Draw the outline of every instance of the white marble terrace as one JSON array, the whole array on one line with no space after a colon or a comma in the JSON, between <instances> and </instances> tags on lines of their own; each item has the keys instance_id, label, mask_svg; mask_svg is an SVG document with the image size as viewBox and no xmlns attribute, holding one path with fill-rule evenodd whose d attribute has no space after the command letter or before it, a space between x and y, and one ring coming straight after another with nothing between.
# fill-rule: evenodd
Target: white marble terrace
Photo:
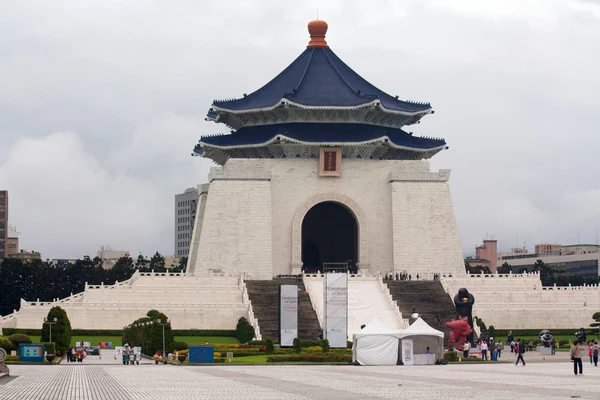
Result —
<instances>
[{"instance_id":1,"label":"white marble terrace","mask_svg":"<svg viewBox=\"0 0 600 400\"><path fill-rule=\"evenodd\" d=\"M47 302L21 300L20 309L9 315L0 318L0 328L25 328L39 329L50 308L58 304L67 312L73 329L120 329L146 314L150 309L156 309L166 314L171 320L174 329L235 329L239 317L247 317L255 327L259 337L257 321L254 317L242 275L212 274L154 273L136 273L129 280L111 285L86 285L84 291L64 299Z\"/></svg>"}]
</instances>

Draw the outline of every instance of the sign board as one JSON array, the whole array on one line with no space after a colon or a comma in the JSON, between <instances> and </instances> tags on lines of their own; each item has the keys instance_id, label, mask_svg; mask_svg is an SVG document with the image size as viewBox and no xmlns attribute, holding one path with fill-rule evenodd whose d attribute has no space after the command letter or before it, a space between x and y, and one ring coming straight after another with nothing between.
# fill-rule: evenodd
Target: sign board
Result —
<instances>
[{"instance_id":1,"label":"sign board","mask_svg":"<svg viewBox=\"0 0 600 400\"><path fill-rule=\"evenodd\" d=\"M280 305L279 342L281 347L292 346L294 339L298 337L298 285L280 285Z\"/></svg>"},{"instance_id":2,"label":"sign board","mask_svg":"<svg viewBox=\"0 0 600 400\"><path fill-rule=\"evenodd\" d=\"M330 347L339 348L346 348L348 337L347 331L348 317L348 282L346 273L326 273L324 280L324 337L328 339Z\"/></svg>"},{"instance_id":3,"label":"sign board","mask_svg":"<svg viewBox=\"0 0 600 400\"><path fill-rule=\"evenodd\" d=\"M115 349L115 357L117 358L121 358L123 354L124 346L116 346Z\"/></svg>"},{"instance_id":4,"label":"sign board","mask_svg":"<svg viewBox=\"0 0 600 400\"><path fill-rule=\"evenodd\" d=\"M326 147L320 149L319 176L328 176L339 177L341 174L342 150L341 148L332 148Z\"/></svg>"},{"instance_id":5,"label":"sign board","mask_svg":"<svg viewBox=\"0 0 600 400\"><path fill-rule=\"evenodd\" d=\"M19 360L29 362L44 362L44 344L20 344L19 351Z\"/></svg>"},{"instance_id":6,"label":"sign board","mask_svg":"<svg viewBox=\"0 0 600 400\"><path fill-rule=\"evenodd\" d=\"M412 365L414 364L413 349L413 339L402 339L402 361L404 365Z\"/></svg>"}]
</instances>

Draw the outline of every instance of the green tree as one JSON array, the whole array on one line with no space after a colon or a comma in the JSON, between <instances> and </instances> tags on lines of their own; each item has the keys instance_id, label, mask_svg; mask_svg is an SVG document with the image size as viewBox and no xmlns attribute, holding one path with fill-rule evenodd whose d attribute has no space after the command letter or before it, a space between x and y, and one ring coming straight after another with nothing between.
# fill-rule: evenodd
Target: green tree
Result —
<instances>
[{"instance_id":1,"label":"green tree","mask_svg":"<svg viewBox=\"0 0 600 400\"><path fill-rule=\"evenodd\" d=\"M132 258L128 256L123 257L119 258L112 268L112 276L110 281L123 281L129 279L133 275L135 271L135 267Z\"/></svg>"},{"instance_id":2,"label":"green tree","mask_svg":"<svg viewBox=\"0 0 600 400\"><path fill-rule=\"evenodd\" d=\"M504 262L499 268L498 266L497 272L500 274L508 274L511 272L512 268L510 264L507 263L509 262Z\"/></svg>"},{"instance_id":3,"label":"green tree","mask_svg":"<svg viewBox=\"0 0 600 400\"><path fill-rule=\"evenodd\" d=\"M238 321L236 328L236 337L240 343L246 343L253 339L255 335L255 330L245 317L241 317Z\"/></svg>"},{"instance_id":4,"label":"green tree","mask_svg":"<svg viewBox=\"0 0 600 400\"><path fill-rule=\"evenodd\" d=\"M150 310L145 317L140 318L133 322L130 326L126 327L123 333L123 344L128 344L131 346L138 346L142 347L142 352L147 355L152 355L159 351L163 351L163 331L166 353L173 352L174 348L174 337L171 326L166 315L156 310Z\"/></svg>"},{"instance_id":5,"label":"green tree","mask_svg":"<svg viewBox=\"0 0 600 400\"><path fill-rule=\"evenodd\" d=\"M464 262L465 268L465 272L467 273L471 273L471 269L472 271L469 261L465 260Z\"/></svg>"},{"instance_id":6,"label":"green tree","mask_svg":"<svg viewBox=\"0 0 600 400\"><path fill-rule=\"evenodd\" d=\"M56 345L56 349L62 353L60 354L65 354L67 348L71 342L71 325L66 312L60 306L55 306L48 311L47 320L52 322L56 318L56 323L51 325L49 324L43 324L42 329L41 342L50 342L50 329L52 329L52 340Z\"/></svg>"},{"instance_id":7,"label":"green tree","mask_svg":"<svg viewBox=\"0 0 600 400\"><path fill-rule=\"evenodd\" d=\"M151 257L149 265L150 269L155 271L156 272L164 272L166 271L165 264L165 259L158 251Z\"/></svg>"}]
</instances>

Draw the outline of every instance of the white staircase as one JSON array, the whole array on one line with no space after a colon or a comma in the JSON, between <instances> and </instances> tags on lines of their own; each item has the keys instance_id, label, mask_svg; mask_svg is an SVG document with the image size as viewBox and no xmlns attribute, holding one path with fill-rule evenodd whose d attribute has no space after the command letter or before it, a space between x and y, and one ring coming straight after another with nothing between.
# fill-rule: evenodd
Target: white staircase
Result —
<instances>
[{"instance_id":1,"label":"white staircase","mask_svg":"<svg viewBox=\"0 0 600 400\"><path fill-rule=\"evenodd\" d=\"M381 281L379 277L361 276L348 276L348 340L351 340L354 333L358 333L363 325L367 324L376 318L391 328L401 329L408 326L408 320L403 318L398 308L391 298L390 294ZM323 305L324 299L323 278L322 274L310 274L303 277L304 283L322 328L323 326Z\"/></svg>"}]
</instances>

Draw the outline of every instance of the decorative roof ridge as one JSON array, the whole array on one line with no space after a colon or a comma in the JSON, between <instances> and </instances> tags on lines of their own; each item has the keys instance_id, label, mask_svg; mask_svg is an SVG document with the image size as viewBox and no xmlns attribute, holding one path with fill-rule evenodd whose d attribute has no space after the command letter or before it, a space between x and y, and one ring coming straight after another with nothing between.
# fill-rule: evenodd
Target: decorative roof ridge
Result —
<instances>
[{"instance_id":1,"label":"decorative roof ridge","mask_svg":"<svg viewBox=\"0 0 600 400\"><path fill-rule=\"evenodd\" d=\"M324 54L326 58L327 64L331 67L338 77L343 84L345 85L358 96L373 100L379 97L375 95L366 95L361 93L360 90L355 89L351 84L347 81L331 59L327 51L323 50Z\"/></svg>"},{"instance_id":2,"label":"decorative roof ridge","mask_svg":"<svg viewBox=\"0 0 600 400\"><path fill-rule=\"evenodd\" d=\"M311 47L313 48L310 48L311 53L303 73L301 79L293 90L294 95L304 81L306 77L308 71L310 67L313 55L314 55L315 47Z\"/></svg>"}]
</instances>

